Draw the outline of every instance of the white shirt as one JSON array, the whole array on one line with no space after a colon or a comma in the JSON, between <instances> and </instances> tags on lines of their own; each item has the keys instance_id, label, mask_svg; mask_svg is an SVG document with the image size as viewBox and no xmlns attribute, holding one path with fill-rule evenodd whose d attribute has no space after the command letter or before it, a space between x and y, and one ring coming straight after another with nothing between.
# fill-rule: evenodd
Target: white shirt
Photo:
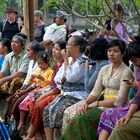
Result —
<instances>
[{"instance_id":1,"label":"white shirt","mask_svg":"<svg viewBox=\"0 0 140 140\"><path fill-rule=\"evenodd\" d=\"M55 24L51 24L51 25L47 27L46 31L43 37L43 41L48 40L54 41L52 42L54 43L58 41L65 41L66 37L66 31L65 27L67 26L63 25L58 26L54 23Z\"/></svg>"},{"instance_id":2,"label":"white shirt","mask_svg":"<svg viewBox=\"0 0 140 140\"><path fill-rule=\"evenodd\" d=\"M28 72L27 72L27 75L25 80L23 84L23 86L24 84L28 84L28 81L35 70L39 68L37 62L34 64L34 60L32 60L29 62L29 65L28 65ZM34 64L34 65L33 64Z\"/></svg>"},{"instance_id":3,"label":"white shirt","mask_svg":"<svg viewBox=\"0 0 140 140\"><path fill-rule=\"evenodd\" d=\"M84 69L83 64L79 64L78 60L78 58L74 64L68 66L66 71L65 74L66 80L71 83L83 83L84 85ZM79 99L85 99L88 95L89 94L85 91L75 91L71 92L64 92L64 95L69 95L75 97ZM54 80L57 83L61 83L62 78L64 74L64 63L60 68L55 77ZM69 60L69 64L70 64L72 60L70 57ZM58 88L61 89L61 85L59 84Z\"/></svg>"}]
</instances>

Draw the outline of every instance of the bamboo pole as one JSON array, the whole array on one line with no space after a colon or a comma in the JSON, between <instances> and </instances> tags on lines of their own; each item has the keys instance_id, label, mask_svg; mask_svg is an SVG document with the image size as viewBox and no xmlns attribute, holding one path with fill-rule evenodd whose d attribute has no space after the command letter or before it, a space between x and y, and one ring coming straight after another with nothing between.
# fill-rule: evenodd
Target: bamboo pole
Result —
<instances>
[{"instance_id":1,"label":"bamboo pole","mask_svg":"<svg viewBox=\"0 0 140 140\"><path fill-rule=\"evenodd\" d=\"M34 10L38 10L38 0L34 0Z\"/></svg>"},{"instance_id":2,"label":"bamboo pole","mask_svg":"<svg viewBox=\"0 0 140 140\"><path fill-rule=\"evenodd\" d=\"M33 0L23 0L23 6L24 20L25 32L27 36L28 40L28 42L30 42L34 40L34 14L33 13L34 9L34 5Z\"/></svg>"}]
</instances>

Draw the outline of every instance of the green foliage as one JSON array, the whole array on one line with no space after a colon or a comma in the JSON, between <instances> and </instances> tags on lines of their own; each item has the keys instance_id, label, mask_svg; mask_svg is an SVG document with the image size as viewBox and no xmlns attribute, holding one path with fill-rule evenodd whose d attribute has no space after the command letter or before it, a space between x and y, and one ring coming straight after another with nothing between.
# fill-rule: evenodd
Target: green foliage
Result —
<instances>
[{"instance_id":1,"label":"green foliage","mask_svg":"<svg viewBox=\"0 0 140 140\"><path fill-rule=\"evenodd\" d=\"M58 1L59 0L48 0L44 5L42 8L43 9L48 9L50 7L53 9L57 10L60 5Z\"/></svg>"}]
</instances>

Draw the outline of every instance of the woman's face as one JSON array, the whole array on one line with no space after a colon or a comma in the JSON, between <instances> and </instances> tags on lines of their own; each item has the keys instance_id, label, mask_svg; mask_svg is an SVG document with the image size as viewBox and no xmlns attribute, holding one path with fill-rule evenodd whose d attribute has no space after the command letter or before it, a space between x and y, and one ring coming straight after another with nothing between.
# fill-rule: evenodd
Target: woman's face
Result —
<instances>
[{"instance_id":1,"label":"woman's face","mask_svg":"<svg viewBox=\"0 0 140 140\"><path fill-rule=\"evenodd\" d=\"M19 16L17 23L18 22L19 27L21 27L25 24L24 23Z\"/></svg>"},{"instance_id":2,"label":"woman's face","mask_svg":"<svg viewBox=\"0 0 140 140\"><path fill-rule=\"evenodd\" d=\"M53 58L57 59L58 58L62 57L61 53L61 49L59 45L60 44L55 44L54 49L53 47L52 54Z\"/></svg>"},{"instance_id":3,"label":"woman's face","mask_svg":"<svg viewBox=\"0 0 140 140\"><path fill-rule=\"evenodd\" d=\"M135 66L140 67L140 57L138 57L132 56L130 59Z\"/></svg>"},{"instance_id":4,"label":"woman's face","mask_svg":"<svg viewBox=\"0 0 140 140\"><path fill-rule=\"evenodd\" d=\"M66 45L67 51L69 56L74 57L72 56L78 52L79 54L79 49L78 45L75 44L74 37L70 37L67 43L67 47Z\"/></svg>"},{"instance_id":5,"label":"woman's face","mask_svg":"<svg viewBox=\"0 0 140 140\"><path fill-rule=\"evenodd\" d=\"M107 53L108 57L108 58L112 63L116 64L122 62L122 58L123 56L118 46L114 46L114 47L109 48Z\"/></svg>"},{"instance_id":6,"label":"woman's face","mask_svg":"<svg viewBox=\"0 0 140 140\"><path fill-rule=\"evenodd\" d=\"M115 15L119 18L123 16L123 11L120 9L116 9L115 11Z\"/></svg>"},{"instance_id":7,"label":"woman's face","mask_svg":"<svg viewBox=\"0 0 140 140\"><path fill-rule=\"evenodd\" d=\"M37 55L28 45L26 48L28 58L31 60L35 60L36 59L36 55Z\"/></svg>"}]
</instances>

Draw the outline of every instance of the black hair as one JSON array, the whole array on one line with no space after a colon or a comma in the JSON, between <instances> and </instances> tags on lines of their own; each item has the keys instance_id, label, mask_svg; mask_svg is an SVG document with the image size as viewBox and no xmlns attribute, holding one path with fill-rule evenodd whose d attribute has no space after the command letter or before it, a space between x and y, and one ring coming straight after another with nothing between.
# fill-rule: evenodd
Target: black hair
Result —
<instances>
[{"instance_id":1,"label":"black hair","mask_svg":"<svg viewBox=\"0 0 140 140\"><path fill-rule=\"evenodd\" d=\"M111 30L111 19L107 20L106 19L105 26L106 31L107 30Z\"/></svg>"},{"instance_id":2,"label":"black hair","mask_svg":"<svg viewBox=\"0 0 140 140\"><path fill-rule=\"evenodd\" d=\"M67 42L65 41L58 41L54 44L58 44L60 46L61 50L64 49L66 49L66 46Z\"/></svg>"},{"instance_id":3,"label":"black hair","mask_svg":"<svg viewBox=\"0 0 140 140\"><path fill-rule=\"evenodd\" d=\"M2 45L7 47L9 53L10 52L12 51L11 46L11 41L7 38L2 38L0 41L2 44Z\"/></svg>"},{"instance_id":4,"label":"black hair","mask_svg":"<svg viewBox=\"0 0 140 140\"><path fill-rule=\"evenodd\" d=\"M118 3L114 4L114 10L122 11L124 14L124 10L123 7L121 3Z\"/></svg>"},{"instance_id":5,"label":"black hair","mask_svg":"<svg viewBox=\"0 0 140 140\"><path fill-rule=\"evenodd\" d=\"M88 52L89 50L89 58L93 59L94 60L107 60L108 58L107 59L107 54L108 42L102 37L98 37L100 38L97 38L92 42L91 47L90 45Z\"/></svg>"},{"instance_id":6,"label":"black hair","mask_svg":"<svg viewBox=\"0 0 140 140\"><path fill-rule=\"evenodd\" d=\"M27 36L25 34L21 33L18 33L15 35L23 37L23 39L27 40ZM22 45L26 45L24 43L20 41Z\"/></svg>"},{"instance_id":7,"label":"black hair","mask_svg":"<svg viewBox=\"0 0 140 140\"><path fill-rule=\"evenodd\" d=\"M133 57L139 57L140 59L140 36L136 36L134 41L129 43L126 55L127 55L128 58L135 56Z\"/></svg>"},{"instance_id":8,"label":"black hair","mask_svg":"<svg viewBox=\"0 0 140 140\"><path fill-rule=\"evenodd\" d=\"M124 63L128 66L129 66L129 60L127 55L126 54L126 49L127 51L126 47L126 43L124 41L117 39L114 40L109 43L108 49L115 46L118 46L120 50L122 55L123 55L123 59L122 57Z\"/></svg>"},{"instance_id":9,"label":"black hair","mask_svg":"<svg viewBox=\"0 0 140 140\"><path fill-rule=\"evenodd\" d=\"M123 41L118 39L114 39L116 40L112 40L110 43L109 42L108 49L114 47L114 46L118 46L121 52L121 54L125 55L126 51L126 43Z\"/></svg>"},{"instance_id":10,"label":"black hair","mask_svg":"<svg viewBox=\"0 0 140 140\"><path fill-rule=\"evenodd\" d=\"M81 36L75 36L77 35L71 37L74 38L74 43L72 43L79 46L79 48L80 52L83 53L85 52L86 48L88 42Z\"/></svg>"},{"instance_id":11,"label":"black hair","mask_svg":"<svg viewBox=\"0 0 140 140\"><path fill-rule=\"evenodd\" d=\"M87 37L88 39L89 37L94 35L94 33L95 32L92 31L88 32Z\"/></svg>"},{"instance_id":12,"label":"black hair","mask_svg":"<svg viewBox=\"0 0 140 140\"><path fill-rule=\"evenodd\" d=\"M33 41L29 43L28 47L36 53L40 52L38 51L43 51L44 49L44 48L41 44L36 41Z\"/></svg>"},{"instance_id":13,"label":"black hair","mask_svg":"<svg viewBox=\"0 0 140 140\"><path fill-rule=\"evenodd\" d=\"M41 52L38 52L37 56L39 57L36 59L42 59L47 65L49 61L49 58L48 53L44 51L39 51Z\"/></svg>"},{"instance_id":14,"label":"black hair","mask_svg":"<svg viewBox=\"0 0 140 140\"><path fill-rule=\"evenodd\" d=\"M17 33L16 35L23 37L25 39L27 39L27 36L25 34L21 33Z\"/></svg>"}]
</instances>

